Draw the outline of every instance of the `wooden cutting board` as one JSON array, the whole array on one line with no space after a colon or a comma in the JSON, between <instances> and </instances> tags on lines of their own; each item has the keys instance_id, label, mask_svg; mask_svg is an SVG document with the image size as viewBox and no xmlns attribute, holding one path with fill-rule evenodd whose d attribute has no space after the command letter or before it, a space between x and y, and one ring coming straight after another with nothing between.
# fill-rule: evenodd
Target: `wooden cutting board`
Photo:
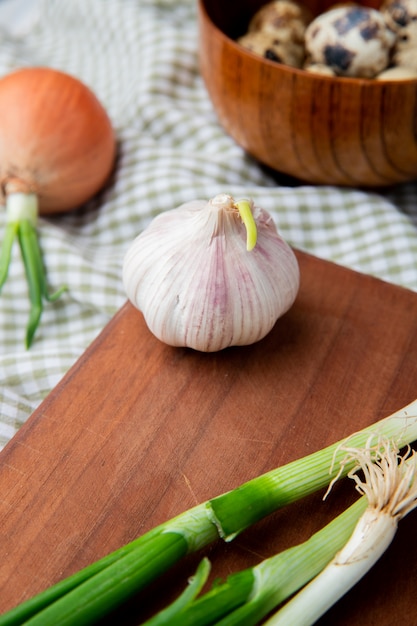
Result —
<instances>
[{"instance_id":1,"label":"wooden cutting board","mask_svg":"<svg viewBox=\"0 0 417 626\"><path fill-rule=\"evenodd\" d=\"M0 612L13 606L182 511L270 469L330 444L408 404L417 397L417 294L298 252L302 279L299 295L293 308L279 320L268 337L253 346L206 354L165 346L150 334L139 312L126 304L0 454ZM417 624L417 548L414 529L417 512L404 519L392 546L368 576L320 621L320 625L387 626ZM323 504L322 492L275 513L228 544L219 541L205 551L213 563L213 576L225 575L306 538L356 498L353 483L338 485ZM154 585L145 594L139 595L109 623L136 624L184 586L201 555L194 555L164 577L164 588Z\"/></svg>"}]
</instances>

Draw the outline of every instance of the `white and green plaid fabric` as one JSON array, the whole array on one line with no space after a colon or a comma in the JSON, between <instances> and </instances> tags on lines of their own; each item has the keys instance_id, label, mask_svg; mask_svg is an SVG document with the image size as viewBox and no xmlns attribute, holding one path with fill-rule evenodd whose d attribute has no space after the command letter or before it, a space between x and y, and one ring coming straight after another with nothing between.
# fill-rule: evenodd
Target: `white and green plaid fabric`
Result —
<instances>
[{"instance_id":1,"label":"white and green plaid fabric","mask_svg":"<svg viewBox=\"0 0 417 626\"><path fill-rule=\"evenodd\" d=\"M92 88L105 105L117 131L121 151L114 182L107 191L87 206L63 216L40 220L39 233L51 289L67 283L69 290L56 304L47 304L32 347L27 351L23 345L29 308L26 281L18 247L15 246L10 275L0 297L0 445L4 446L126 301L120 276L122 260L129 243L155 215L194 198L209 198L223 191L238 196L251 196L273 215L282 234L294 246L318 256L417 291L417 184L406 184L382 192L306 186L288 186L283 177L281 182L244 153L219 126L199 73L196 0L0 0L0 76L25 65L47 65L72 73ZM15 22L9 15L10 4L20 18ZM5 212L0 212L0 232L4 231Z\"/></svg>"}]
</instances>

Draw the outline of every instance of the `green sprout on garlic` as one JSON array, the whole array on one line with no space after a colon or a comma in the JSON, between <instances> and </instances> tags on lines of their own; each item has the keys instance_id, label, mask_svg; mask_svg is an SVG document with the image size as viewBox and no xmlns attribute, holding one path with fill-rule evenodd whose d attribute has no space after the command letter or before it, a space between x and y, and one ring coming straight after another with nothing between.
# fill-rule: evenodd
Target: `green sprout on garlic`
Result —
<instances>
[{"instance_id":1,"label":"green sprout on garlic","mask_svg":"<svg viewBox=\"0 0 417 626\"><path fill-rule=\"evenodd\" d=\"M240 200L235 202L235 205L238 210L243 223L244 223L246 229L247 235L246 245L247 251L251 251L255 246L257 242L257 230L256 223L254 219L251 204L248 200Z\"/></svg>"}]
</instances>

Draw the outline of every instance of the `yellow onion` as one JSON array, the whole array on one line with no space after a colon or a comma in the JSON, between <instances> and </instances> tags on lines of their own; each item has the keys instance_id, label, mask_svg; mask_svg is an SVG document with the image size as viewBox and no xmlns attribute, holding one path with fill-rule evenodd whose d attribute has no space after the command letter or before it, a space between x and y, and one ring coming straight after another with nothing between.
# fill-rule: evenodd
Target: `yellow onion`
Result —
<instances>
[{"instance_id":1,"label":"yellow onion","mask_svg":"<svg viewBox=\"0 0 417 626\"><path fill-rule=\"evenodd\" d=\"M76 78L57 70L39 67L20 69L0 79L0 203L5 205L6 195L11 192L22 191L36 194L39 201L39 213L44 214L66 211L79 206L98 192L109 176L113 167L115 155L115 138L110 120L104 108L91 90Z\"/></svg>"},{"instance_id":2,"label":"yellow onion","mask_svg":"<svg viewBox=\"0 0 417 626\"><path fill-rule=\"evenodd\" d=\"M17 70L0 79L0 203L6 206L7 222L0 257L0 289L7 278L13 241L17 238L20 245L28 282L31 309L25 344L30 345L41 316L43 299L54 300L62 293L63 288L49 296L36 230L38 214L45 215L67 211L78 207L94 196L108 180L114 165L116 150L115 136L109 116L93 92L78 79L55 69L37 67Z\"/></svg>"}]
</instances>

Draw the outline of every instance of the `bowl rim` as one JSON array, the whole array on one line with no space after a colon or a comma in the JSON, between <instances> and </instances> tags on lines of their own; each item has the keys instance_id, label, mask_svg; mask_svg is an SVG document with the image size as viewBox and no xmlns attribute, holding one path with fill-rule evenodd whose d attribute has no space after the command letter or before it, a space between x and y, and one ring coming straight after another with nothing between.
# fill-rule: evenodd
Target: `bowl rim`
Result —
<instances>
[{"instance_id":1,"label":"bowl rim","mask_svg":"<svg viewBox=\"0 0 417 626\"><path fill-rule=\"evenodd\" d=\"M388 85L401 86L399 85L417 86L417 77L413 78L396 79L394 78L382 79L358 77L332 76L315 72L310 72L306 69L293 67L270 60L254 53L240 45L239 43L224 32L211 18L207 10L207 5L210 0L198 0L198 11L201 19L209 23L211 28L217 31L218 35L230 46L238 53L256 63L260 66L268 66L274 71L287 73L291 75L296 75L310 79L314 81L321 81L362 87L365 86L378 89L383 89Z\"/></svg>"}]
</instances>

